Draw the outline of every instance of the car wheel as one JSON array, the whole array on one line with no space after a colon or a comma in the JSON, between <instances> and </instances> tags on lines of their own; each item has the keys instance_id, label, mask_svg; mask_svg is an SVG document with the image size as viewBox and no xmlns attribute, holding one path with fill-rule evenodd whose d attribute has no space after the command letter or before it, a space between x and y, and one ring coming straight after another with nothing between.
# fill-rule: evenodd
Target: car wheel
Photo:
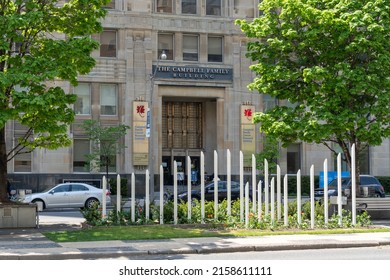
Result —
<instances>
[{"instance_id":1,"label":"car wheel","mask_svg":"<svg viewBox=\"0 0 390 280\"><path fill-rule=\"evenodd\" d=\"M44 201L40 199L36 199L32 201L33 204L42 203L42 209L45 209L46 207Z\"/></svg>"},{"instance_id":2,"label":"car wheel","mask_svg":"<svg viewBox=\"0 0 390 280\"><path fill-rule=\"evenodd\" d=\"M85 204L85 208L89 209L93 208L95 204L99 204L99 201L95 198L89 198L86 202Z\"/></svg>"}]
</instances>

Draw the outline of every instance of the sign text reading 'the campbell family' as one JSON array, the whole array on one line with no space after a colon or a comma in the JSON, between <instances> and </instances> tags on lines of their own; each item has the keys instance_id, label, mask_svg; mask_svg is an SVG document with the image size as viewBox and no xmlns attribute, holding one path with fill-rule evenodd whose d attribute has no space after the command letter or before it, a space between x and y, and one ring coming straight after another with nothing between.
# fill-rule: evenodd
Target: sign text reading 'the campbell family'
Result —
<instances>
[{"instance_id":1,"label":"sign text reading 'the campbell family'","mask_svg":"<svg viewBox=\"0 0 390 280\"><path fill-rule=\"evenodd\" d=\"M176 66L157 66L153 65L153 73L155 73L155 78L172 78L181 79L204 80L209 80L228 81L232 81L233 77L233 70L228 68L222 68L200 67Z\"/></svg>"}]
</instances>

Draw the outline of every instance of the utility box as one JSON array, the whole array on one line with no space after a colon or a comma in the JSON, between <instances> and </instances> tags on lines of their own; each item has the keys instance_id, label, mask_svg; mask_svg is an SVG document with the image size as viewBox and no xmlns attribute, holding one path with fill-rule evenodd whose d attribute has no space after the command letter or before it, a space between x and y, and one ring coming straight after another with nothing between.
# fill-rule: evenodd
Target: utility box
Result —
<instances>
[{"instance_id":1,"label":"utility box","mask_svg":"<svg viewBox=\"0 0 390 280\"><path fill-rule=\"evenodd\" d=\"M3 204L4 205L0 205L0 228L28 228L37 227L37 206L34 204L11 204L7 205Z\"/></svg>"}]
</instances>

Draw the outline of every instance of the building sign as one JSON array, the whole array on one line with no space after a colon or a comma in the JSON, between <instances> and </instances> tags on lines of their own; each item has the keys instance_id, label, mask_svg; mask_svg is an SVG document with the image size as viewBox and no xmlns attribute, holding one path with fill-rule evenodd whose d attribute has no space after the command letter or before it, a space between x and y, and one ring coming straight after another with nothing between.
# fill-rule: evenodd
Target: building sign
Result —
<instances>
[{"instance_id":1,"label":"building sign","mask_svg":"<svg viewBox=\"0 0 390 280\"><path fill-rule=\"evenodd\" d=\"M147 114L149 106L148 107L148 102L142 101L134 101L133 104L133 127L132 125L133 131L133 165L148 165L149 142L149 138L147 136Z\"/></svg>"},{"instance_id":2,"label":"building sign","mask_svg":"<svg viewBox=\"0 0 390 280\"><path fill-rule=\"evenodd\" d=\"M198 67L178 66L159 66L153 65L153 69L154 77L157 78L181 79L188 80L193 80L216 81L227 81L232 82L233 78L233 69L229 68Z\"/></svg>"},{"instance_id":3,"label":"building sign","mask_svg":"<svg viewBox=\"0 0 390 280\"><path fill-rule=\"evenodd\" d=\"M255 154L256 150L256 130L255 132L256 127L253 123L253 115L255 111L255 106L251 105L241 105L240 113L241 113L240 119L241 125L241 151L243 152L244 160L244 167L252 167L252 154Z\"/></svg>"}]
</instances>

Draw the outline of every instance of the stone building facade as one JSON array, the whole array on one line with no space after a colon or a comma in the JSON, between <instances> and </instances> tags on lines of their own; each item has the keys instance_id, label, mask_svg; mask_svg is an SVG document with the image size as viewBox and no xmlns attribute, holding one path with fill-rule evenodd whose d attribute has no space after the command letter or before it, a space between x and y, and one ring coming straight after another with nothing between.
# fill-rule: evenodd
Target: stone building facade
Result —
<instances>
[{"instance_id":1,"label":"stone building facade","mask_svg":"<svg viewBox=\"0 0 390 280\"><path fill-rule=\"evenodd\" d=\"M153 176L157 191L161 166L164 173L165 184L172 184L173 163L177 163L178 170L186 177L188 155L191 160L191 170L199 171L202 152L204 156L205 170L208 174L214 173L214 154L218 155L218 174L223 178L227 172L227 149L231 155L231 170L233 177L240 174L240 151L245 151L244 172L249 178L251 170L249 155L262 151L262 139L257 126L248 124L247 120L254 111L260 111L276 102L246 88L255 75L248 69L251 63L246 57L246 39L234 21L243 18L258 17L257 0L115 0L107 8L109 13L103 22L104 32L93 36L101 43L101 47L92 54L98 63L89 74L79 77L79 85L73 88L63 83L64 88L80 96L75 104L76 120L69 131L74 145L54 151L39 149L28 155L19 156L10 162L8 169L15 185L38 191L46 187L68 180L81 180L100 183L103 172L85 170L85 154L89 153L90 143L78 126L84 119L97 119L104 125L126 124L131 127L123 141L126 147L124 152L116 156L110 170L110 175L119 174L128 178L134 172L139 188L144 188L145 174L147 168ZM317 175L322 168L324 159L328 158L329 170L335 169L334 158L324 146L298 143L281 149L279 162L282 173L295 173L300 169L303 175L308 175L313 164ZM387 139L382 146L371 148L367 158L367 172L376 175L388 175L390 163L390 143ZM24 129L11 122L7 127L9 144Z\"/></svg>"}]
</instances>

